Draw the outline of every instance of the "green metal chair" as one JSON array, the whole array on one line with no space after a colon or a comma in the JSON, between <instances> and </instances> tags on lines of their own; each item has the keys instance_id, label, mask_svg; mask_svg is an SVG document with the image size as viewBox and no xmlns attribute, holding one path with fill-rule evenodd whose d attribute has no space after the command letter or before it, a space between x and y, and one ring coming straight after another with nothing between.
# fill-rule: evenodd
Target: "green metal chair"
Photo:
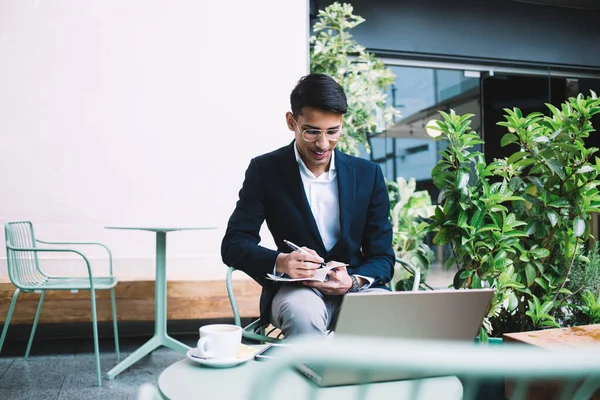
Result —
<instances>
[{"instance_id":1,"label":"green metal chair","mask_svg":"<svg viewBox=\"0 0 600 400\"><path fill-rule=\"evenodd\" d=\"M98 386L101 386L101 379L98 338L95 290L111 290L112 315L117 363L120 359L115 298L114 288L118 282L112 271L112 255L108 247L100 243L94 242L50 242L37 239L35 237L32 223L28 221L5 222L7 262L9 278L16 288L12 298L0 340L0 352L1 352L19 292L42 292L33 324L25 355L26 360L29 356L32 344L44 299L47 290L90 290L96 371ZM87 277L50 276L41 271L38 255L40 253L53 253L51 252L68 253L73 253L82 257L87 267ZM103 247L108 253L109 259L109 276L97 277L93 276L89 260L84 254L77 250L62 247L52 248L40 248L35 245L38 243L56 245L95 245Z\"/></svg>"},{"instance_id":2,"label":"green metal chair","mask_svg":"<svg viewBox=\"0 0 600 400\"><path fill-rule=\"evenodd\" d=\"M399 264L408 272L415 277L413 282L412 291L425 290L434 290L434 288L429 285L425 282L421 282L421 273L420 268L415 267L414 265L403 259L397 257L394 261ZM394 290L392 283L393 279L389 284L390 288Z\"/></svg>"},{"instance_id":3,"label":"green metal chair","mask_svg":"<svg viewBox=\"0 0 600 400\"><path fill-rule=\"evenodd\" d=\"M276 329L276 328L269 329L270 325L262 325L260 319L255 320L245 327L242 327L241 319L233 288L232 279L232 273L237 270L233 267L229 267L226 276L226 286L228 295L234 318L234 324L243 328L242 335L245 338L263 343L269 343L280 342L282 339L282 335L280 332L276 337L271 336Z\"/></svg>"},{"instance_id":4,"label":"green metal chair","mask_svg":"<svg viewBox=\"0 0 600 400\"><path fill-rule=\"evenodd\" d=\"M315 369L333 368L340 372L356 374L364 379L374 373L402 372L404 376L416 378L399 381L402 385L386 384L345 386L354 392L357 399L393 398L398 399L455 399L472 400L478 397L483 384L493 381L502 383L509 379L512 388L507 394L510 399L520 400L528 398L530 389L541 382L551 382L560 383L555 388L557 396L552 398L582 400L591 398L600 386L600 346L581 348L564 347L551 350L519 345L487 346L456 342L397 340L383 338L365 338L336 336L333 340L323 341L308 340L298 341L280 351L280 357L265 363L248 389L249 397L256 400L268 400L280 397L280 393L274 393L277 387L276 382L283 382L291 371L301 363L308 364ZM321 389L308 380L304 380L306 393L310 399L321 398L332 388ZM428 382L422 377L448 377L442 381L434 379ZM446 386L454 380L452 391L443 391ZM350 390L345 390L343 399L352 398ZM294 387L297 392L303 388Z\"/></svg>"}]
</instances>

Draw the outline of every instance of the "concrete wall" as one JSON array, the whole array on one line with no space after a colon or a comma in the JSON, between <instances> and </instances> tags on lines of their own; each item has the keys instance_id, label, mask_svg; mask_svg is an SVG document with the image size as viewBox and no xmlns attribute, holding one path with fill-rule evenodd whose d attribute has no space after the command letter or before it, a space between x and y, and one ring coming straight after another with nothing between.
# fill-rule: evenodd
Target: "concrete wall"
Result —
<instances>
[{"instance_id":1,"label":"concrete wall","mask_svg":"<svg viewBox=\"0 0 600 400\"><path fill-rule=\"evenodd\" d=\"M238 0L224 2L185 0L89 0L3 0L0 9L0 221L24 219L35 221L38 237L49 240L101 240L110 246L114 253L116 273L154 275L154 236L149 233L104 230L105 225L137 225L214 226L216 231L170 233L168 239L169 273L217 268L219 273L226 271L220 263L220 242L250 158L290 142L293 136L286 128L284 114L289 108L289 94L298 79L308 72L308 0L250 2ZM65 257L53 257L46 263L52 268L64 263ZM102 252L90 249L91 258L104 258ZM68 258L64 269L81 268ZM4 246L0 246L0 258L5 258Z\"/></svg>"},{"instance_id":2,"label":"concrete wall","mask_svg":"<svg viewBox=\"0 0 600 400\"><path fill-rule=\"evenodd\" d=\"M519 63L524 62L585 67L600 69L600 53L597 49L600 38L600 11L553 7L509 1L487 0L351 0L356 14L366 18L366 22L353 30L356 40L367 48L412 53L471 58L504 60ZM323 8L334 1L312 0L312 10Z\"/></svg>"}]
</instances>

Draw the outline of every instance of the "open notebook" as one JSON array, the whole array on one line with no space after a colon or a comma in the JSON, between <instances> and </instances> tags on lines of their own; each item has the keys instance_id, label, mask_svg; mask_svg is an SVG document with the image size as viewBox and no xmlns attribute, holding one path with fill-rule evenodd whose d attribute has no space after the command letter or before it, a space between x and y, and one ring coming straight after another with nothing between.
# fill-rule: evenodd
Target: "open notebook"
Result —
<instances>
[{"instance_id":1,"label":"open notebook","mask_svg":"<svg viewBox=\"0 0 600 400\"><path fill-rule=\"evenodd\" d=\"M323 282L327 280L327 275L330 270L344 266L348 266L348 264L336 263L337 264L324 267L318 268L313 276L309 278L295 278L295 279L284 276L279 276L272 274L267 274L267 278L274 281L283 282L288 282L311 281L318 281Z\"/></svg>"}]
</instances>

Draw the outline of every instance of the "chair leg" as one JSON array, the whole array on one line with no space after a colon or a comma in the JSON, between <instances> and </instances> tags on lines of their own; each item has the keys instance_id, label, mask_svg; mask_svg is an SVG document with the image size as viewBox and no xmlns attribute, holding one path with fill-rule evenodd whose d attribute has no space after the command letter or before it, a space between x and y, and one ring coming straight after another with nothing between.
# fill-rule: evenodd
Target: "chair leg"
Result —
<instances>
[{"instance_id":1,"label":"chair leg","mask_svg":"<svg viewBox=\"0 0 600 400\"><path fill-rule=\"evenodd\" d=\"M116 360L118 364L120 361L120 352L118 332L117 321L116 305L114 288L112 288L111 291L112 314L113 323L114 337L115 346Z\"/></svg>"},{"instance_id":2,"label":"chair leg","mask_svg":"<svg viewBox=\"0 0 600 400\"><path fill-rule=\"evenodd\" d=\"M44 290L43 290L40 298L36 314L34 319L32 328L28 344L25 355L25 360L27 360L29 356L34 337L39 319L39 318L44 300L46 291Z\"/></svg>"},{"instance_id":3,"label":"chair leg","mask_svg":"<svg viewBox=\"0 0 600 400\"><path fill-rule=\"evenodd\" d=\"M10 322L14 308L20 290L21 289L17 288L14 293L12 299L7 315L4 325L4 326L0 339L0 352L1 352L5 339Z\"/></svg>"},{"instance_id":4,"label":"chair leg","mask_svg":"<svg viewBox=\"0 0 600 400\"><path fill-rule=\"evenodd\" d=\"M92 314L93 334L94 340L95 362L97 378L97 385L101 388L101 376L99 354L98 333L97 322L96 305L95 292L93 288L90 290L91 304Z\"/></svg>"}]
</instances>

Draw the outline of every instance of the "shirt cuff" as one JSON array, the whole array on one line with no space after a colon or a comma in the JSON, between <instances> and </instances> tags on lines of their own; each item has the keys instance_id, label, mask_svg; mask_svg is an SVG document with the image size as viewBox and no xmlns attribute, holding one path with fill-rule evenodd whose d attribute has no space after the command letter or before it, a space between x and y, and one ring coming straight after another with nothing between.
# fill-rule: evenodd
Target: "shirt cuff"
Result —
<instances>
[{"instance_id":1,"label":"shirt cuff","mask_svg":"<svg viewBox=\"0 0 600 400\"><path fill-rule=\"evenodd\" d=\"M273 275L278 276L282 276L285 274L283 273L278 273L276 270L276 261L273 268Z\"/></svg>"},{"instance_id":2,"label":"shirt cuff","mask_svg":"<svg viewBox=\"0 0 600 400\"><path fill-rule=\"evenodd\" d=\"M367 280L367 283L359 288L360 290L369 288L373 283L374 282L374 278L364 276L355 274L353 274L357 277L363 278L363 279Z\"/></svg>"}]
</instances>

